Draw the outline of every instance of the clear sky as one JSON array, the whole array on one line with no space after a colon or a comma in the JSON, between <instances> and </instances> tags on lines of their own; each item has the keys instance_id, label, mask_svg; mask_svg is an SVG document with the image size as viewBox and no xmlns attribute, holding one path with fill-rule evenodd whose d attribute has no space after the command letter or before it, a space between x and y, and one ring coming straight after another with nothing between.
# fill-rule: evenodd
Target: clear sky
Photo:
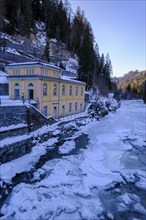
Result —
<instances>
[{"instance_id":1,"label":"clear sky","mask_svg":"<svg viewBox=\"0 0 146 220\"><path fill-rule=\"evenodd\" d=\"M146 0L69 0L72 7L74 13L78 6L85 11L85 15L91 25L95 37L95 41L98 43L100 52L105 54L109 53L112 62L113 70L113 76L120 76L132 70L142 70L146 69L146 7Z\"/></svg>"}]
</instances>

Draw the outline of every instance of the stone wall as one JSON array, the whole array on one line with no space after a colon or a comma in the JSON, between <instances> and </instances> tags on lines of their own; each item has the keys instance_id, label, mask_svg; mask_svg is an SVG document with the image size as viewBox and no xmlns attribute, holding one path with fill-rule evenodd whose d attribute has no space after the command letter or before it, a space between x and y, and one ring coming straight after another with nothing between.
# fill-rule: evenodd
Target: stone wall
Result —
<instances>
[{"instance_id":1,"label":"stone wall","mask_svg":"<svg viewBox=\"0 0 146 220\"><path fill-rule=\"evenodd\" d=\"M13 125L22 124L20 123L27 124L26 110L26 106L0 106L0 127L7 127Z\"/></svg>"},{"instance_id":2,"label":"stone wall","mask_svg":"<svg viewBox=\"0 0 146 220\"><path fill-rule=\"evenodd\" d=\"M32 137L24 140L22 140L20 141L12 144L8 144L3 147L0 148L0 163L5 163L12 160L17 158L31 151L32 147L34 146L33 139Z\"/></svg>"},{"instance_id":3,"label":"stone wall","mask_svg":"<svg viewBox=\"0 0 146 220\"><path fill-rule=\"evenodd\" d=\"M0 147L0 162L3 163L7 162L11 160L19 157L29 152L36 142L42 142L48 140L53 135L49 132L48 132L39 137L32 138L33 133L32 132L40 128L44 125L52 124L55 123L55 119L51 117L48 119L43 115L34 107L30 105L22 105L20 106L0 106L0 139L1 143L5 143L3 141L4 139L19 136L31 134L24 140L20 141L16 141L15 143L2 145Z\"/></svg>"},{"instance_id":4,"label":"stone wall","mask_svg":"<svg viewBox=\"0 0 146 220\"><path fill-rule=\"evenodd\" d=\"M50 139L49 138L55 137L51 131L50 132L44 133L41 135L36 136L34 137L32 132L28 137L26 136L24 140L18 141L14 143L10 144L7 144L2 147L0 147L0 163L5 163L17 158L26 154L30 152L33 147L38 143L41 143L46 141Z\"/></svg>"},{"instance_id":5,"label":"stone wall","mask_svg":"<svg viewBox=\"0 0 146 220\"><path fill-rule=\"evenodd\" d=\"M7 130L1 131L0 132L0 141L1 141L6 138L9 137L13 137L23 135L29 133L28 126L26 125L22 126L24 127L12 128Z\"/></svg>"}]
</instances>

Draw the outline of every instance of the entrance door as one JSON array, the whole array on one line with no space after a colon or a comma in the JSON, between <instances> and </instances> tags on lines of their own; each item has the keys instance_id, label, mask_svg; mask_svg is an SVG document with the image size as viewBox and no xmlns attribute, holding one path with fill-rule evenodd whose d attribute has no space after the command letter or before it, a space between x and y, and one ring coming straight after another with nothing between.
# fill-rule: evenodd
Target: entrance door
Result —
<instances>
[{"instance_id":1,"label":"entrance door","mask_svg":"<svg viewBox=\"0 0 146 220\"><path fill-rule=\"evenodd\" d=\"M19 89L19 85L20 84L16 83L14 89L14 97L16 100L20 98L19 95L20 95L19 92L20 94Z\"/></svg>"},{"instance_id":2,"label":"entrance door","mask_svg":"<svg viewBox=\"0 0 146 220\"><path fill-rule=\"evenodd\" d=\"M65 115L65 106L63 104L62 109L62 117L66 116Z\"/></svg>"},{"instance_id":3,"label":"entrance door","mask_svg":"<svg viewBox=\"0 0 146 220\"><path fill-rule=\"evenodd\" d=\"M31 82L28 87L28 96L29 100L33 100L34 98L34 91L33 84Z\"/></svg>"},{"instance_id":4,"label":"entrance door","mask_svg":"<svg viewBox=\"0 0 146 220\"><path fill-rule=\"evenodd\" d=\"M53 114L54 118L57 118L57 106L54 106L53 110Z\"/></svg>"}]
</instances>

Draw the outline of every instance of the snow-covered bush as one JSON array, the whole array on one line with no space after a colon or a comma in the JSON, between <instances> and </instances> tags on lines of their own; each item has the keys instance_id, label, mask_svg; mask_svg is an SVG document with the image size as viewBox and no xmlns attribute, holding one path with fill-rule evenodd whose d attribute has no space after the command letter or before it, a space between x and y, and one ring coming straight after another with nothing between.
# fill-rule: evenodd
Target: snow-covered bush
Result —
<instances>
[{"instance_id":1,"label":"snow-covered bush","mask_svg":"<svg viewBox=\"0 0 146 220\"><path fill-rule=\"evenodd\" d=\"M112 97L115 96L111 93L109 94L107 98L102 96L101 95L98 90L99 89L93 90L93 88L90 92L90 101L91 103L88 110L89 116L90 117L94 117L98 120L102 117L108 114L109 111L115 111L119 106L118 102Z\"/></svg>"}]
</instances>

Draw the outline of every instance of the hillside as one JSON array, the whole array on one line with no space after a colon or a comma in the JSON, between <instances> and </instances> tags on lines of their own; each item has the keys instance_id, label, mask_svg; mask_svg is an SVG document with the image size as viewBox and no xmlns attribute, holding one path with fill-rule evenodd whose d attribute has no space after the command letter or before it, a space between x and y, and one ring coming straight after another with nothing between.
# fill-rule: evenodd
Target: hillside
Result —
<instances>
[{"instance_id":1,"label":"hillside","mask_svg":"<svg viewBox=\"0 0 146 220\"><path fill-rule=\"evenodd\" d=\"M116 78L116 82L118 90L122 91L124 93L129 93L133 94L131 93L138 95L140 97L142 97L144 94L145 90L146 74L146 70L141 71L135 70L137 71L131 71L123 76L124 77L121 77L117 79Z\"/></svg>"},{"instance_id":2,"label":"hillside","mask_svg":"<svg viewBox=\"0 0 146 220\"><path fill-rule=\"evenodd\" d=\"M36 22L35 29L35 34L32 34L30 38L24 37L17 35L13 36L6 33L0 32L0 62L4 64L6 64L12 62L22 62L36 60L42 60L47 62L45 52L46 54L46 42L49 41L49 61L54 64L58 66L62 66L65 70L73 72L75 74L77 74L78 62L78 58L75 54L70 52L67 48L65 44L55 39L47 39L45 28L45 24L42 22Z\"/></svg>"}]
</instances>

